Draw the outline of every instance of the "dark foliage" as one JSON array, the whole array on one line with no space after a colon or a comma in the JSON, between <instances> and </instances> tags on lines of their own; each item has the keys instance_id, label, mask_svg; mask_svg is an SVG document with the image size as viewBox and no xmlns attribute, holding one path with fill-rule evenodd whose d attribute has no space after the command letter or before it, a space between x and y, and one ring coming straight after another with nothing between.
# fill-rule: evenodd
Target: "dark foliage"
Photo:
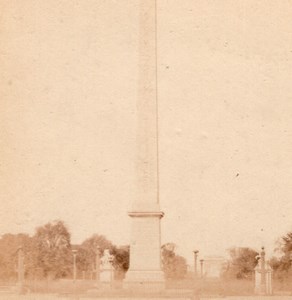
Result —
<instances>
[{"instance_id":1,"label":"dark foliage","mask_svg":"<svg viewBox=\"0 0 292 300\"><path fill-rule=\"evenodd\" d=\"M279 242L279 246L278 250L279 250L281 256L276 258L277 257L273 257L270 262L270 264L274 272L274 277L279 280L282 281L288 280L292 278L292 232L288 232L286 235L282 236Z\"/></svg>"},{"instance_id":2,"label":"dark foliage","mask_svg":"<svg viewBox=\"0 0 292 300\"><path fill-rule=\"evenodd\" d=\"M54 222L45 224L45 225L37 228L35 234L33 238L34 246L34 266L35 270L38 270L38 274L50 279L54 279L67 277L72 271L72 256L70 238L70 234L64 223L61 221L54 221Z\"/></svg>"},{"instance_id":3,"label":"dark foliage","mask_svg":"<svg viewBox=\"0 0 292 300\"><path fill-rule=\"evenodd\" d=\"M185 258L176 254L175 252L176 246L174 243L167 243L162 246L162 265L166 280L167 279L182 279L186 276L187 272L187 264Z\"/></svg>"},{"instance_id":4,"label":"dark foliage","mask_svg":"<svg viewBox=\"0 0 292 300\"><path fill-rule=\"evenodd\" d=\"M232 248L229 250L230 258L226 266L225 271L223 275L226 278L230 278L230 279L234 278L239 279L252 279L253 274L254 272L254 268L255 268L257 264L257 260L258 252L252 249L242 247L244 248Z\"/></svg>"},{"instance_id":5,"label":"dark foliage","mask_svg":"<svg viewBox=\"0 0 292 300\"><path fill-rule=\"evenodd\" d=\"M115 275L114 273L115 279L119 280L124 279L125 275L125 274L129 268L129 246L124 246L126 247L119 247L121 248L114 247L112 253L113 257L114 255L113 265L115 269Z\"/></svg>"},{"instance_id":6,"label":"dark foliage","mask_svg":"<svg viewBox=\"0 0 292 300\"><path fill-rule=\"evenodd\" d=\"M0 240L0 280L16 280L17 274L17 252L20 246L26 254L31 255L33 247L32 244L33 243L32 239L29 235L25 234L4 234ZM30 272L31 266L31 261L26 259L25 264L26 275Z\"/></svg>"}]
</instances>

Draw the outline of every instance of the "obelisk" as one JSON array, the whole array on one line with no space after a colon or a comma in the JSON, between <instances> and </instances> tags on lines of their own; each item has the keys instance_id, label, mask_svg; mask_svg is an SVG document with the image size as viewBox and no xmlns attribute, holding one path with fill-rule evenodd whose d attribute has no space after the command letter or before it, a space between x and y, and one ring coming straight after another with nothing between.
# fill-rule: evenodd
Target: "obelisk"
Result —
<instances>
[{"instance_id":1,"label":"obelisk","mask_svg":"<svg viewBox=\"0 0 292 300\"><path fill-rule=\"evenodd\" d=\"M136 157L136 191L135 198L133 202L132 211L128 213L132 220L132 228L130 250L130 267L126 277L126 283L134 283L139 286L150 287L154 287L163 286L164 280L164 276L161 267L161 249L160 226L160 220L163 216L163 212L160 211L159 199L158 152L158 116L157 93L157 53L156 42L157 38L156 21L156 0L139 0L139 63L137 103L136 144L137 142Z\"/></svg>"}]
</instances>

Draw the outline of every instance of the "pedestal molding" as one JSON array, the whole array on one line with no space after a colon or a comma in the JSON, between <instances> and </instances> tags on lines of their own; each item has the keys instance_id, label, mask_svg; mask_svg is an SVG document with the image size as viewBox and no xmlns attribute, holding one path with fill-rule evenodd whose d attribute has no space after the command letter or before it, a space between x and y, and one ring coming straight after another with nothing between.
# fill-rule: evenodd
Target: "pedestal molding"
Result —
<instances>
[{"instance_id":1,"label":"pedestal molding","mask_svg":"<svg viewBox=\"0 0 292 300\"><path fill-rule=\"evenodd\" d=\"M164 212L160 211L158 212L128 212L128 215L131 217L157 217L162 218L164 216Z\"/></svg>"}]
</instances>

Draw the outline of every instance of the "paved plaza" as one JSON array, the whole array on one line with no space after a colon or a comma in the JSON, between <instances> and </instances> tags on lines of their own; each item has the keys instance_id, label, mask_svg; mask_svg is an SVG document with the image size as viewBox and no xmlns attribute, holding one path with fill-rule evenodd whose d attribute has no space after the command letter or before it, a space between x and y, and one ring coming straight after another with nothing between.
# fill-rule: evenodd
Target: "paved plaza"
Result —
<instances>
[{"instance_id":1,"label":"paved plaza","mask_svg":"<svg viewBox=\"0 0 292 300\"><path fill-rule=\"evenodd\" d=\"M4 294L0 296L0 300L70 300L68 299L75 300L94 300L92 299L107 300L113 299L132 300L134 299L139 300L150 300L148 299L157 300L161 299L184 300L189 300L191 299L186 297L176 298L164 298L154 297L148 298L150 297L141 298L143 297L135 298L130 298L124 297L118 298L116 297L112 298L100 297L96 298L84 296L60 296L52 294L45 295L43 294L18 295L12 295ZM292 295L290 296L245 296L223 297L203 297L197 298L203 300L220 300L224 299L233 300L286 300L292 300Z\"/></svg>"}]
</instances>

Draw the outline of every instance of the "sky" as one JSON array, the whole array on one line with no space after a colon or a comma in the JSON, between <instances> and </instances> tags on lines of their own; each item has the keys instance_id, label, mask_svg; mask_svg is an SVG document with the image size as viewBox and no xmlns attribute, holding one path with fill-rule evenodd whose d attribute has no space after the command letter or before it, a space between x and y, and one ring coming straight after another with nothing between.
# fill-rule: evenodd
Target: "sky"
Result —
<instances>
[{"instance_id":1,"label":"sky","mask_svg":"<svg viewBox=\"0 0 292 300\"><path fill-rule=\"evenodd\" d=\"M292 204L291 197L292 167L292 2L287 0L276 1L190 0L158 0L157 8L158 24L158 78L160 205L165 214L162 220L162 242L175 242L179 253L192 262L192 251L198 248L201 257L226 254L226 249L234 246L251 247L258 251L263 244L271 256L277 239L292 229ZM130 219L127 215L134 197L135 127L138 63L138 0L53 0L49 1L27 0L0 0L0 58L1 62L0 83L1 102L0 119L0 193L1 204L0 219L0 234L24 232L33 234L36 227L57 219L64 220L72 234L72 242L78 243L96 233L103 234L118 245L128 244L130 239Z\"/></svg>"}]
</instances>

